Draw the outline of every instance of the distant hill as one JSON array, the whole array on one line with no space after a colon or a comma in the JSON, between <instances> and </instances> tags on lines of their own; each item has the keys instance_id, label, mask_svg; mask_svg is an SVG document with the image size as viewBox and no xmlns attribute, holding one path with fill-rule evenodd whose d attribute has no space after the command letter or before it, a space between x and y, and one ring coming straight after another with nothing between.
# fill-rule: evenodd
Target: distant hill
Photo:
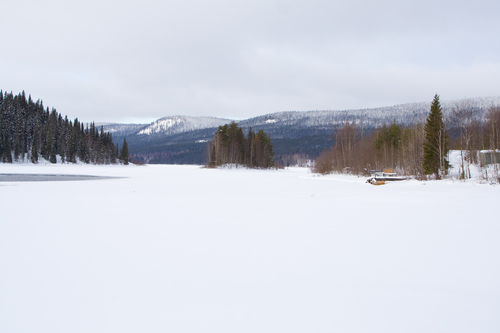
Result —
<instances>
[{"instance_id":1,"label":"distant hill","mask_svg":"<svg viewBox=\"0 0 500 333\"><path fill-rule=\"evenodd\" d=\"M268 114L235 122L247 132L250 126L255 131L262 129L271 136L276 158L286 165L298 159L314 158L333 144L332 135L336 127L346 122L355 122L360 130L369 132L386 124L394 122L409 126L420 122L424 122L430 109L430 102L411 103L378 108L350 110L298 111L287 111ZM126 138L132 158L140 159L147 163L188 164L206 164L206 142L212 139L217 127L231 122L233 120L209 117L169 116L160 119L150 124L103 124L104 130L113 134L114 141L119 144ZM468 99L474 107L484 115L490 106L500 105L500 96ZM446 119L451 110L460 100L442 101L443 110Z\"/></svg>"}]
</instances>

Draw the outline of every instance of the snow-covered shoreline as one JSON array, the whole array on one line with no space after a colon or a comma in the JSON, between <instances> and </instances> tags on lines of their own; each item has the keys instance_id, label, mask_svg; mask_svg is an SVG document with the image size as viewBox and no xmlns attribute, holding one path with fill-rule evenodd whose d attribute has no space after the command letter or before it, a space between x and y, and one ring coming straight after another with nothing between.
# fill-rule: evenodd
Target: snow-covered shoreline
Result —
<instances>
[{"instance_id":1,"label":"snow-covered shoreline","mask_svg":"<svg viewBox=\"0 0 500 333\"><path fill-rule=\"evenodd\" d=\"M89 175L98 175L95 173L106 173L102 176L109 176L115 172L120 173L122 169L141 167L178 167L182 165L138 165L130 164L126 166L121 164L99 165L87 164L82 162L72 163L61 163L61 157L57 156L58 163L53 164L41 158L36 165L28 161L19 161L11 163L0 163L0 173L52 173L56 172L63 175L74 170L79 174L89 173ZM449 174L442 180L438 182L490 184L493 185L498 185L498 171L491 165L486 167L482 167L472 164L469 166L471 173L471 179L460 179L460 151L454 150L449 152L449 159L450 165ZM357 182L356 178L366 179L366 177L335 174L329 175L313 175L327 179L335 178L336 179L352 179ZM226 170L240 170L240 172L249 171L246 167L238 166L224 166L217 169ZM299 167L291 167L287 170L303 170L309 174L309 168ZM201 168L204 166L190 165L184 165L188 168ZM267 170L271 172L277 170Z\"/></svg>"}]
</instances>

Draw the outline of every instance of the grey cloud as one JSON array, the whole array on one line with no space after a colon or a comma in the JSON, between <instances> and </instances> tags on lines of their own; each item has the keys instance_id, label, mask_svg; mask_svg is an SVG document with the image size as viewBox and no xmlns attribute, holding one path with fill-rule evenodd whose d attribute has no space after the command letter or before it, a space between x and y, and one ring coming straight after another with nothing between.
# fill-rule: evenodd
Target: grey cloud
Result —
<instances>
[{"instance_id":1,"label":"grey cloud","mask_svg":"<svg viewBox=\"0 0 500 333\"><path fill-rule=\"evenodd\" d=\"M0 62L0 89L17 91L24 90L65 114L85 120L108 121L152 120L168 115L177 114L245 118L275 111L362 108L428 100L437 92L445 99L497 95L500 81L500 47L496 40L500 25L497 16L500 6L496 1L342 1L140 1L103 1L75 3L58 1L18 1L4 4L0 17Z\"/></svg>"}]
</instances>

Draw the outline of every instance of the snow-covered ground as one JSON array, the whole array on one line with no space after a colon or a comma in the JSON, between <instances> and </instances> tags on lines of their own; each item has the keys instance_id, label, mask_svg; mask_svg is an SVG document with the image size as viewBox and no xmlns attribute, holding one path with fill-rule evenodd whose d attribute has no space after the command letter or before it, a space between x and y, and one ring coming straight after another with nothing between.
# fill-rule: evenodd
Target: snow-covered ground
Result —
<instances>
[{"instance_id":1,"label":"snow-covered ground","mask_svg":"<svg viewBox=\"0 0 500 333\"><path fill-rule=\"evenodd\" d=\"M25 332L287 332L500 332L500 186L456 181L406 181L377 186L366 184L364 178L337 175L317 176L304 169L268 171L238 169L214 170L191 166L156 166L12 165L0 164L0 173L74 174L126 177L118 179L59 182L18 182L0 183L0 333Z\"/></svg>"}]
</instances>

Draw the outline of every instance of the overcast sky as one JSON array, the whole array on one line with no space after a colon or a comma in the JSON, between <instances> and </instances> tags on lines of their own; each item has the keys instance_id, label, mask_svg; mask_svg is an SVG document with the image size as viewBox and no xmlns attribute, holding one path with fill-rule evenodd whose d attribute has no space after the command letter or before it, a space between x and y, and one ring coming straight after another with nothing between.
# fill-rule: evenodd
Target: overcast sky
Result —
<instances>
[{"instance_id":1,"label":"overcast sky","mask_svg":"<svg viewBox=\"0 0 500 333\"><path fill-rule=\"evenodd\" d=\"M66 116L86 121L149 122L167 115L203 115L241 119L278 111L369 108L413 102L430 101L437 92L443 100L500 95L500 0L456 1L423 0L413 1L380 0L320 1L228 0L130 1L88 0L84 1L4 0L0 6L0 90L16 93L23 91Z\"/></svg>"}]
</instances>

